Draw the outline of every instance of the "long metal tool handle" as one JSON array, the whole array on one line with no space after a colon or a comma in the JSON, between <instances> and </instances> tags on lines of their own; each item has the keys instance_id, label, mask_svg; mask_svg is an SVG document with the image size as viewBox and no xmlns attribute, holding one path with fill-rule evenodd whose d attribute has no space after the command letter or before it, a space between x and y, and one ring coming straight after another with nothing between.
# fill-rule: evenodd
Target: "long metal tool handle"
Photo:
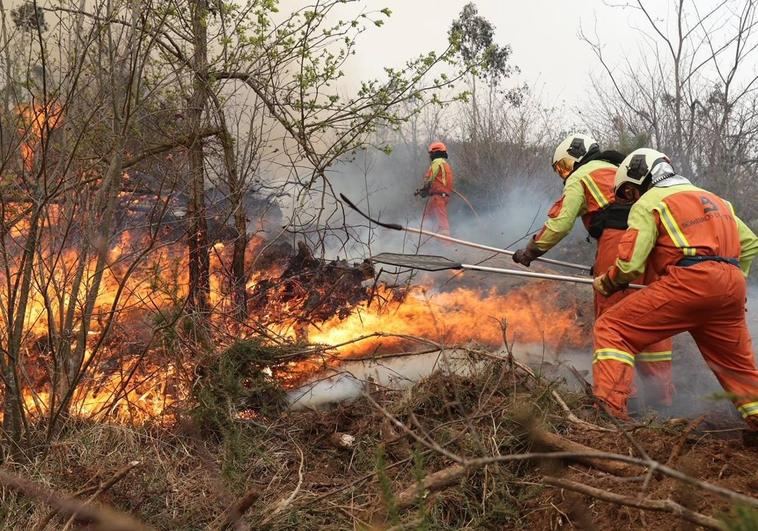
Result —
<instances>
[{"instance_id":1,"label":"long metal tool handle","mask_svg":"<svg viewBox=\"0 0 758 531\"><path fill-rule=\"evenodd\" d=\"M348 198L344 194L340 194L341 199L351 208L368 220L378 225L391 230L404 231L432 237L442 240L447 241L465 246L495 253L508 255L512 256L515 252L499 248L459 239L426 230L403 226L398 224L382 222L371 217L361 210ZM545 263L580 270L588 273L592 270L589 266L540 257L535 260Z\"/></svg>"},{"instance_id":2,"label":"long metal tool handle","mask_svg":"<svg viewBox=\"0 0 758 531\"><path fill-rule=\"evenodd\" d=\"M509 269L503 268L497 268L471 264L460 264L460 269L496 273L516 276L572 282L583 284L593 284L593 279L566 275L561 275ZM644 287L643 285L631 284L628 287L632 289L640 289Z\"/></svg>"},{"instance_id":3,"label":"long metal tool handle","mask_svg":"<svg viewBox=\"0 0 758 531\"><path fill-rule=\"evenodd\" d=\"M446 235L412 227L404 227L405 231L424 235L474 248L491 252L513 256L515 252L509 250L476 243L451 237ZM546 258L540 257L535 260L545 263L580 270L589 273L591 269L587 266L579 264Z\"/></svg>"}]
</instances>

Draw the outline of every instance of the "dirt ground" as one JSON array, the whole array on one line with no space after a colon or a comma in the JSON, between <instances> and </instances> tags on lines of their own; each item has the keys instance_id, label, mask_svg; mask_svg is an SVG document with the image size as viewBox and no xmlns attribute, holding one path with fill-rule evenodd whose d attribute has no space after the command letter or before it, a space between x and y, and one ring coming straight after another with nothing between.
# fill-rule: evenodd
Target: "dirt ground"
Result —
<instances>
[{"instance_id":1,"label":"dirt ground","mask_svg":"<svg viewBox=\"0 0 758 531\"><path fill-rule=\"evenodd\" d=\"M530 377L507 360L488 360L475 376L465 377L440 371L407 390L372 389L363 397L322 410L212 417L208 411L189 411L175 426L132 428L84 423L70 426L53 448L29 464L5 467L63 493L74 493L107 480L129 460L138 459L142 464L99 496L99 500L158 529L220 529L228 508L249 500L237 525L239 529L692 529L693 525L672 512L653 512L618 505L545 484L546 476L572 481L617 494L652 500L672 500L686 509L718 520L720 529L755 529L757 515L720 496L656 472L648 477L641 466L618 476L573 460L533 459L456 468L456 458L467 462L544 450L535 433L548 433L595 450L638 457L633 444L582 395L559 389L570 410L594 428L569 419L551 394L552 384ZM624 427L629 436L655 461L669 465L689 476L751 497L758 491L757 451L743 449L738 424L717 414L690 432L690 419L663 421L650 414ZM3 489L2 529L35 528L50 514L48 507ZM59 529L65 520L54 515L44 529ZM447 474L447 482L434 483Z\"/></svg>"}]
</instances>

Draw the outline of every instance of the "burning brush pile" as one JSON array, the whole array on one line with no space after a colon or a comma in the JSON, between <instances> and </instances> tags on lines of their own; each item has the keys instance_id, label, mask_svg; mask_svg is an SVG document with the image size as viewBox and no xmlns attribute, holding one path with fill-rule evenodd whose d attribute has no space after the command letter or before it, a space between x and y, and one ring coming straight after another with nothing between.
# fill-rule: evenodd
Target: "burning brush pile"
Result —
<instances>
[{"instance_id":1,"label":"burning brush pile","mask_svg":"<svg viewBox=\"0 0 758 531\"><path fill-rule=\"evenodd\" d=\"M247 317L242 321L233 318L225 273L232 256L223 243L216 243L211 258L211 331L198 336L197 322L185 312L186 256L180 244L160 246L135 267L126 258L144 243L126 231L109 254L109 265L94 303L93 317L82 353L85 371L71 394L71 413L80 417L131 423L174 419L174 409L190 398L198 367L240 341L254 340L278 349L281 357L269 361L268 371L287 388L302 382L327 365L334 366L346 358L419 349L419 338L444 348L462 344L477 344L495 348L503 342L502 320L506 320L510 342L537 344L552 351L587 348L589 341L588 303L577 292L549 283L516 284L482 279L473 274L418 278L413 284L389 285L377 277L369 261L354 264L318 259L304 243L298 243L295 250L286 243L252 239L248 247ZM25 321L30 331L23 343L22 396L32 416L50 413L50 385L59 385L51 373L61 348L75 348L78 330L72 330L71 344L47 328L58 305L35 292ZM52 279L64 285L81 264L74 256L64 256ZM94 275L96 264L87 263L83 275ZM198 354L199 343L205 353Z\"/></svg>"}]
</instances>

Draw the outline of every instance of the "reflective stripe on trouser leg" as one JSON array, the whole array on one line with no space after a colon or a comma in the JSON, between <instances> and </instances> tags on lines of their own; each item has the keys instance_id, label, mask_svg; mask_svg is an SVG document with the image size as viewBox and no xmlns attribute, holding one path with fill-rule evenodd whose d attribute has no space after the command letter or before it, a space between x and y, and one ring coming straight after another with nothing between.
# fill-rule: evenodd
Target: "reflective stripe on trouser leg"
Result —
<instances>
[{"instance_id":1,"label":"reflective stripe on trouser leg","mask_svg":"<svg viewBox=\"0 0 758 531\"><path fill-rule=\"evenodd\" d=\"M627 411L627 402L632 390L634 374L634 356L628 352L610 348L596 349L593 359L593 394L607 404L615 415L621 418L628 418Z\"/></svg>"},{"instance_id":2,"label":"reflective stripe on trouser leg","mask_svg":"<svg viewBox=\"0 0 758 531\"><path fill-rule=\"evenodd\" d=\"M593 357L593 364L602 361L612 360L629 365L629 366L634 367L635 359L634 355L624 351L611 348L601 348L595 350Z\"/></svg>"},{"instance_id":3,"label":"reflective stripe on trouser leg","mask_svg":"<svg viewBox=\"0 0 758 531\"><path fill-rule=\"evenodd\" d=\"M754 401L756 402L751 402L737 406L738 411L739 411L743 418L747 419L749 417L754 416L758 417L758 401Z\"/></svg>"},{"instance_id":4,"label":"reflective stripe on trouser leg","mask_svg":"<svg viewBox=\"0 0 758 531\"><path fill-rule=\"evenodd\" d=\"M663 351L661 352L641 352L637 354L636 359L639 362L645 362L647 363L672 361L672 351Z\"/></svg>"}]
</instances>

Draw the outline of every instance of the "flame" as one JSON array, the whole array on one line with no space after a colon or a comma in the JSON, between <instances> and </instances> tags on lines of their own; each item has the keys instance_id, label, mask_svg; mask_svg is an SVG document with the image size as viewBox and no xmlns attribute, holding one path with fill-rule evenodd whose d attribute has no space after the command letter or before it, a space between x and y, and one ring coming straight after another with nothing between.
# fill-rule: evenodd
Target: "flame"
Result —
<instances>
[{"instance_id":1,"label":"flame","mask_svg":"<svg viewBox=\"0 0 758 531\"><path fill-rule=\"evenodd\" d=\"M346 320L333 319L318 328L312 327L308 337L314 343L337 345L346 343L360 336L379 333L388 335L413 336L428 339L443 345L451 345L475 342L494 347L502 344L503 336L499 320L505 320L510 331L508 339L526 343L543 343L553 348L586 346L586 331L577 325L577 316L573 308L568 310L548 305L543 303L546 286L542 284L518 288L501 294L494 287L483 293L475 289L460 287L444 292L414 286L403 300L396 300L381 307L362 304ZM348 345L340 349L345 354L359 354L375 348L376 341L368 345ZM383 297L392 298L387 289L381 286L379 292Z\"/></svg>"},{"instance_id":2,"label":"flame","mask_svg":"<svg viewBox=\"0 0 758 531\"><path fill-rule=\"evenodd\" d=\"M357 282L354 294L336 293L332 284L310 285L297 276L287 279L285 266L280 262L255 273L246 284L250 294L265 286L266 299L256 302L250 317L251 324L262 325L281 340L331 346L329 350L343 359L375 352L419 349L411 336L447 346L474 342L492 347L501 346L504 333L498 320L506 320L509 342L543 344L553 349L586 347L589 341L577 301L565 296L546 297L555 284L534 283L506 291L460 286L445 291L430 284L399 290L379 284L372 290ZM117 325L125 329L101 345L86 379L72 397L72 413L84 417L132 423L158 418L171 419L171 406L187 397L189 384L152 335L143 341L143 352L129 352L128 343L131 337L156 326L147 320L178 306L188 292L186 248L181 244L158 246L125 278L132 256L146 241L126 231L110 247L89 333L85 358L89 359L104 330L107 315L114 307L118 316ZM30 337L48 338L48 317L60 315L71 300L83 300L89 283L85 281L77 294L69 286L76 268L83 265L85 280L94 277L97 260L93 257L83 260L74 250L64 249L54 270L37 273L38 285L51 278L60 289L57 298L44 297L39 289L33 289L25 321ZM227 279L232 249L219 242L211 250L211 299L214 326L222 330L230 320L231 299ZM22 396L31 415L49 415L51 393L45 365L50 363L49 354L28 347L28 381ZM319 368L322 362L292 362L285 384L292 385ZM261 238L251 238L246 254L250 262L264 242ZM313 289L318 291L319 312L313 313ZM239 327L230 329L239 337L253 333ZM42 253L53 253L52 244L42 242ZM324 301L330 302L323 313L319 304ZM72 343L81 330L72 330ZM24 227L15 227L22 236ZM48 223L55 223L55 212Z\"/></svg>"},{"instance_id":3,"label":"flame","mask_svg":"<svg viewBox=\"0 0 758 531\"><path fill-rule=\"evenodd\" d=\"M60 106L52 102L45 104L36 102L32 104L20 106L16 111L18 122L18 132L22 140L19 148L24 169L29 173L33 171L36 158L36 153L46 133L61 125L63 114Z\"/></svg>"}]
</instances>

